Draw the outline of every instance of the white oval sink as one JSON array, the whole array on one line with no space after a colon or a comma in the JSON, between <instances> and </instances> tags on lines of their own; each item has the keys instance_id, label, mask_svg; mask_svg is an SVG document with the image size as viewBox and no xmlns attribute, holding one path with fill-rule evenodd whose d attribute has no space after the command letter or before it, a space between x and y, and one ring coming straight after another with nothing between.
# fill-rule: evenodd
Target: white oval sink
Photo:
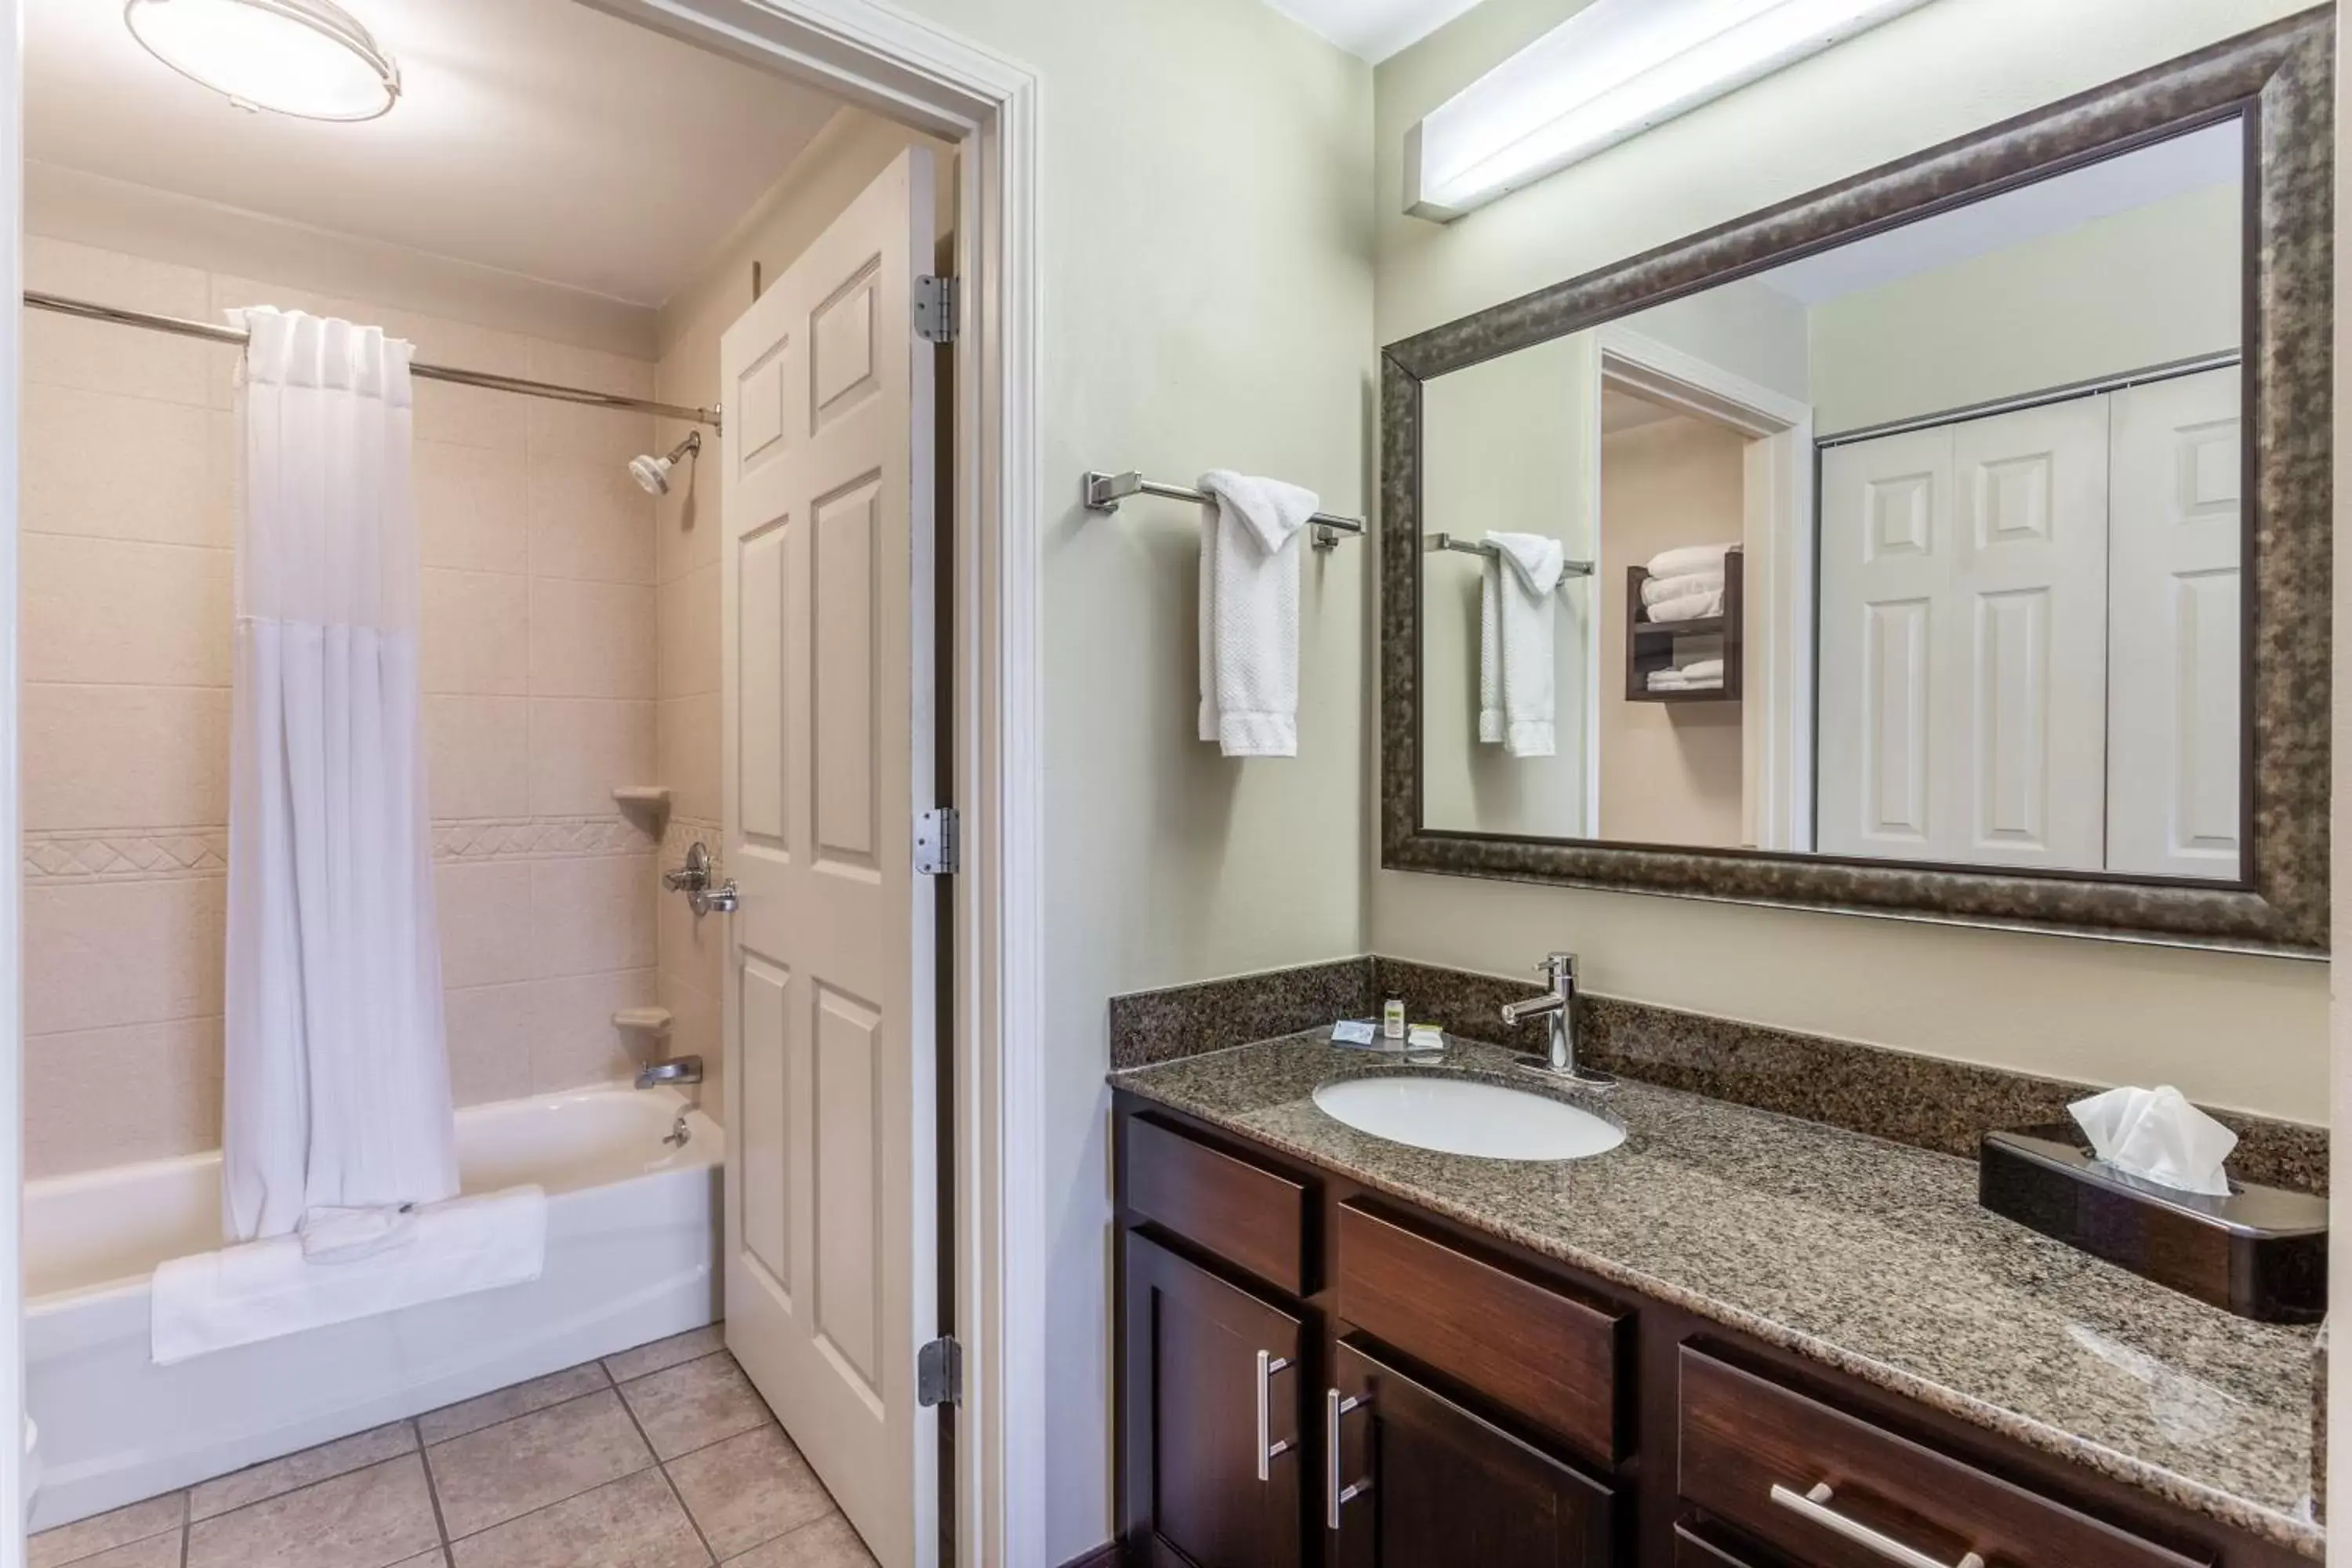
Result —
<instances>
[{"instance_id":1,"label":"white oval sink","mask_svg":"<svg viewBox=\"0 0 2352 1568\"><path fill-rule=\"evenodd\" d=\"M1313 1090L1313 1100L1324 1112L1356 1130L1390 1141L1431 1151L1505 1160L1562 1161L1590 1157L1612 1150L1625 1141L1625 1131L1605 1119L1559 1100L1482 1081L1450 1078L1388 1076L1351 1079L1325 1084Z\"/></svg>"}]
</instances>

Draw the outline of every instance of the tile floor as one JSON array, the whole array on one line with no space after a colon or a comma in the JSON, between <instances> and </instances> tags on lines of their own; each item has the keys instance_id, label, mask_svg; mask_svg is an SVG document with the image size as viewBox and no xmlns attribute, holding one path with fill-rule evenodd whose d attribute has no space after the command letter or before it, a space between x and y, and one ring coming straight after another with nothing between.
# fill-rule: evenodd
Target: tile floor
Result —
<instances>
[{"instance_id":1,"label":"tile floor","mask_svg":"<svg viewBox=\"0 0 2352 1568\"><path fill-rule=\"evenodd\" d=\"M29 1568L873 1568L873 1559L727 1352L714 1325L234 1473L34 1537Z\"/></svg>"}]
</instances>

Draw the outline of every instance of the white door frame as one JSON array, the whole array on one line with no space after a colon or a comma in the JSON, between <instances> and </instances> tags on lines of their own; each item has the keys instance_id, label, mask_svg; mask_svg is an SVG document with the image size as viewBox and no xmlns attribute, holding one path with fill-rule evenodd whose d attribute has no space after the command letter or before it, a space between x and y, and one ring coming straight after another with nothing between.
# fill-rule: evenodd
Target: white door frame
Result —
<instances>
[{"instance_id":1,"label":"white door frame","mask_svg":"<svg viewBox=\"0 0 2352 1568\"><path fill-rule=\"evenodd\" d=\"M823 88L870 110L959 144L957 250L965 308L955 387L954 780L963 820L964 872L955 879L956 1327L967 1354L956 1457L957 1556L963 1567L1043 1563L1045 1227L1042 1187L1041 735L1037 186L1039 83L1033 70L877 0L585 0L601 9ZM22 1521L22 1072L16 549L21 310L8 309L0 328L0 1135L9 1185L0 1218L0 1518ZM22 5L0 3L0 298L16 299L23 283ZM0 1568L22 1568L26 1552L20 1526L0 1529Z\"/></svg>"},{"instance_id":2,"label":"white door frame","mask_svg":"<svg viewBox=\"0 0 2352 1568\"><path fill-rule=\"evenodd\" d=\"M1597 378L1591 402L1597 428L1601 389L1613 386L1748 436L1744 490L1744 598L1748 612L1742 684L1747 711L1762 721L1745 725L1743 837L1752 847L1780 852L1809 851L1812 844L1815 567L1813 412L1810 405L1630 329L1604 325L1598 332ZM1601 517L1600 463L1591 466L1592 516ZM1595 524L1595 575L1603 574L1601 530Z\"/></svg>"}]
</instances>

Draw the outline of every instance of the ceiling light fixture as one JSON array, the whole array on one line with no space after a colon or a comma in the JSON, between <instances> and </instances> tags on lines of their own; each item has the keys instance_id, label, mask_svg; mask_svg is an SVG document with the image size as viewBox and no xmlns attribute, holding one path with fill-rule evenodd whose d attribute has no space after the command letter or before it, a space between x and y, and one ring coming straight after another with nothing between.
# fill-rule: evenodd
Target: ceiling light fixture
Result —
<instances>
[{"instance_id":1,"label":"ceiling light fixture","mask_svg":"<svg viewBox=\"0 0 2352 1568\"><path fill-rule=\"evenodd\" d=\"M356 121L374 119L389 111L402 89L398 67L362 23L330 0L127 0L123 18L136 39L166 66L243 107L321 121Z\"/></svg>"},{"instance_id":2,"label":"ceiling light fixture","mask_svg":"<svg viewBox=\"0 0 2352 1568\"><path fill-rule=\"evenodd\" d=\"M1591 5L1448 100L1410 130L1406 145L1407 211L1443 223L1926 4L1926 0L1594 0Z\"/></svg>"}]
</instances>

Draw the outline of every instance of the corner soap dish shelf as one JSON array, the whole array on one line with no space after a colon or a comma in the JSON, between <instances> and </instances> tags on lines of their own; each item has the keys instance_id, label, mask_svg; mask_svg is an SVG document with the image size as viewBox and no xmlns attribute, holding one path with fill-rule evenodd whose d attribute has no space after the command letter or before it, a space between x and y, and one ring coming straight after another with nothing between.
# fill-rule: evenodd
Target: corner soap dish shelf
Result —
<instances>
[{"instance_id":1,"label":"corner soap dish shelf","mask_svg":"<svg viewBox=\"0 0 2352 1568\"><path fill-rule=\"evenodd\" d=\"M656 1006L623 1009L612 1014L612 1024L625 1031L645 1033L659 1037L667 1037L674 1022L670 1009Z\"/></svg>"}]
</instances>

